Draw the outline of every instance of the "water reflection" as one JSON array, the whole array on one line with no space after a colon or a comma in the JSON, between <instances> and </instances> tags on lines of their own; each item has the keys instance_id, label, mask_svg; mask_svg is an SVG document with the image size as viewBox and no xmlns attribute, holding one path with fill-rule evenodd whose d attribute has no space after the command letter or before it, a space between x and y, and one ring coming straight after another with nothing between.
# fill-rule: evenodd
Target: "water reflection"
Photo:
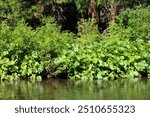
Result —
<instances>
[{"instance_id":1,"label":"water reflection","mask_svg":"<svg viewBox=\"0 0 150 117\"><path fill-rule=\"evenodd\" d=\"M118 99L116 100L123 99L131 99L129 100L135 99L133 100L140 99L150 99L150 81L138 81L134 80L132 81L126 80L106 81L97 80L85 81L80 81L82 80L76 81L66 80L50 79L52 80L47 80L40 82L34 82L22 80L21 81L17 81L9 82L11 81L0 82L0 99L24 99L22 100L32 99L37 100L35 99L50 100L62 100L67 99L72 100L76 99L87 100L87 99L94 100L103 100L114 99L112 100Z\"/></svg>"}]
</instances>

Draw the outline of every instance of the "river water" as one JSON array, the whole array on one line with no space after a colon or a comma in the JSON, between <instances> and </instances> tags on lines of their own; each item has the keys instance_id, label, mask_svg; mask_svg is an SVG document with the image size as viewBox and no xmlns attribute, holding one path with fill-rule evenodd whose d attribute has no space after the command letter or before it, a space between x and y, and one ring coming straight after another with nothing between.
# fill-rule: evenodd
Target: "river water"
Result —
<instances>
[{"instance_id":1,"label":"river water","mask_svg":"<svg viewBox=\"0 0 150 117\"><path fill-rule=\"evenodd\" d=\"M50 79L52 80L36 81L29 81L25 80L15 81L8 81L0 82L0 99L2 100L6 99L15 100L62 100L149 100L150 98L150 82L149 80L145 81L133 80L122 80L110 81L92 80L88 81L78 80L79 81L66 80Z\"/></svg>"}]
</instances>

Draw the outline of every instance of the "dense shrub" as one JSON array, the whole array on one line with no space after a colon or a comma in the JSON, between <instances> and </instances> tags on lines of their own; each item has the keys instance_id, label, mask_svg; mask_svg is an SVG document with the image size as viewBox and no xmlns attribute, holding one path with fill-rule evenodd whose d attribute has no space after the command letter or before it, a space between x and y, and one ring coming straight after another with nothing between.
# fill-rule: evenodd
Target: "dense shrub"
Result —
<instances>
[{"instance_id":1,"label":"dense shrub","mask_svg":"<svg viewBox=\"0 0 150 117\"><path fill-rule=\"evenodd\" d=\"M141 39L146 41L150 40L150 7L143 8L139 7L135 8L137 9L131 9L123 10L120 14L116 19L116 22L119 26L120 27L118 31L117 30L117 34L120 30L123 31L128 31L124 33L126 34L127 32L129 37L130 35L130 40L137 40ZM121 34L123 34L122 31Z\"/></svg>"},{"instance_id":2,"label":"dense shrub","mask_svg":"<svg viewBox=\"0 0 150 117\"><path fill-rule=\"evenodd\" d=\"M69 50L63 51L63 55L56 59L56 63L59 67L58 71L56 72L61 72L63 71L68 73L68 77L71 78L87 79L91 79L95 78L98 79L102 79L109 78L107 79L125 78L129 78L140 77L145 74L146 76L149 72L150 74L150 69L149 64L150 66L150 60L147 58L150 58L150 54L149 56L150 51L149 49L150 45L147 43L138 42L134 43L127 41L117 40L113 40L108 42L108 40L102 40L101 43L95 43L94 45L90 45L74 44L70 47L73 49Z\"/></svg>"},{"instance_id":3,"label":"dense shrub","mask_svg":"<svg viewBox=\"0 0 150 117\"><path fill-rule=\"evenodd\" d=\"M81 19L78 23L78 29L77 40L75 40L79 43L86 44L86 45L90 45L96 42L99 42L100 41L99 38L102 38L102 35L99 33L98 28L96 25L96 23L95 19L88 19L90 20Z\"/></svg>"},{"instance_id":4,"label":"dense shrub","mask_svg":"<svg viewBox=\"0 0 150 117\"><path fill-rule=\"evenodd\" d=\"M148 8L141 9L129 10L124 11L118 16L117 23L111 23L109 29L107 36L96 36L96 33L93 35L92 31L86 33L86 31L80 35L79 39L81 43L78 43L70 45L71 50L64 50L61 56L57 57L54 63L58 66L57 74L62 72L67 73L69 78L77 79L94 79L92 78L101 79L111 79L124 78L147 77L150 72L150 42L146 40L149 39L149 30L150 24L148 19L150 18L148 12ZM90 26L87 21L87 24L85 30L95 29L94 26ZM123 19L125 19L129 24L124 24ZM144 12L146 12L144 16ZM89 29L87 28L89 25Z\"/></svg>"},{"instance_id":5,"label":"dense shrub","mask_svg":"<svg viewBox=\"0 0 150 117\"><path fill-rule=\"evenodd\" d=\"M61 54L61 50L66 47L66 43L67 45L73 41L73 37L71 33L61 33L60 30L59 26L56 25L53 20L49 19L51 20L47 21L46 25L36 29L37 30L32 30L31 27L26 26L23 22L18 23L16 27L15 27L13 31L7 24L3 22L1 26L0 33L0 62L0 78L3 79L10 79L8 78L16 79L20 77L29 77L33 79L37 76L39 76L35 78L40 78L41 74L45 71L51 70L53 66L53 61L52 63L53 58L57 57L60 52Z\"/></svg>"},{"instance_id":6,"label":"dense shrub","mask_svg":"<svg viewBox=\"0 0 150 117\"><path fill-rule=\"evenodd\" d=\"M10 25L8 26L12 26L12 28L16 25L18 21L22 20L26 21L28 19L32 19L34 17L39 18L43 15L38 11L38 7L35 2L35 4L34 5L32 0L31 1L25 0L12 0L14 1L10 0L1 0L0 3L0 23L5 20L6 21L8 22L6 23Z\"/></svg>"},{"instance_id":7,"label":"dense shrub","mask_svg":"<svg viewBox=\"0 0 150 117\"><path fill-rule=\"evenodd\" d=\"M29 25L28 27L24 20L17 20L13 28L8 21L1 22L0 27L0 79L14 79L23 78L40 79L45 74L49 73L54 72L53 75L67 74L67 78L78 79L111 79L124 78L147 77L150 72L150 52L149 29L150 25L149 14L149 7L146 8L140 8L123 11L120 14L117 18L115 23L111 23L108 29L108 33L105 35L101 35L98 31L95 20L91 19L87 20L81 19L78 25L78 31L79 31L77 35L67 32L60 31L60 27L56 24L54 19L48 17L46 18L41 18L43 25L33 30Z\"/></svg>"}]
</instances>

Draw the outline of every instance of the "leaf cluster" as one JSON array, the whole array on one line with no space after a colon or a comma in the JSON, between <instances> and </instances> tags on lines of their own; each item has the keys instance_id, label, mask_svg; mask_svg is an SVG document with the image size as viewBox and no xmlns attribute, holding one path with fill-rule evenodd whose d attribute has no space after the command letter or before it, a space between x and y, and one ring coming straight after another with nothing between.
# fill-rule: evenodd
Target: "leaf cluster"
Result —
<instances>
[{"instance_id":1,"label":"leaf cluster","mask_svg":"<svg viewBox=\"0 0 150 117\"><path fill-rule=\"evenodd\" d=\"M149 15L148 8L138 8L136 9L128 9L120 14L117 19L117 23L112 23L110 24L108 32L106 36L101 36L103 35L96 36L96 31L92 32L94 26L93 24L90 28L89 21L82 23L87 26L85 27L85 31L81 32L79 39L80 41L77 40L77 42L69 46L70 50L64 50L61 56L55 59L55 63L57 67L57 73L61 73L62 71L68 74L68 77L72 79L110 79L127 78L131 79L137 77L139 78L148 77L148 74L150 74L150 45L149 36ZM128 26L124 24L123 20L124 18L128 22ZM92 30L89 32L86 30ZM145 16L144 13L142 13L145 12Z\"/></svg>"},{"instance_id":2,"label":"leaf cluster","mask_svg":"<svg viewBox=\"0 0 150 117\"><path fill-rule=\"evenodd\" d=\"M64 32L60 33L60 28L56 23L55 24L53 19L49 18L47 21L46 25L36 29L37 30L32 30L32 28L27 26L24 22L18 22L17 26L13 28L13 29L4 22L2 23L0 31L0 79L11 79L26 78L30 78L34 79L36 78L41 79L41 77L44 71L48 71L47 72L51 70L53 66L53 59L58 56L59 53L61 53L61 50L66 47L66 44L72 43L73 39L73 35L70 33Z\"/></svg>"}]
</instances>

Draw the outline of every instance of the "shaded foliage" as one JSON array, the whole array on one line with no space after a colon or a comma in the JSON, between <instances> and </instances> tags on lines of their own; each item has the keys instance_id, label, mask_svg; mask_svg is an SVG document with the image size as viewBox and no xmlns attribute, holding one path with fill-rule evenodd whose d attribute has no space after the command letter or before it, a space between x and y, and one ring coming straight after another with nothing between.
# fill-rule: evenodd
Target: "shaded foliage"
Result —
<instances>
[{"instance_id":1,"label":"shaded foliage","mask_svg":"<svg viewBox=\"0 0 150 117\"><path fill-rule=\"evenodd\" d=\"M0 54L0 79L16 79L21 78L40 79L43 77L48 77L48 74L53 77L58 76L62 76L66 78L81 79L107 79L128 78L132 78L146 76L147 78L150 73L150 53L150 37L149 32L150 22L150 8L148 5L146 0L142 2L134 0L130 1L122 0L111 1L107 0L98 0L94 1L94 6L90 6L93 2L78 0L74 1L70 0L52 0L50 3L49 0L44 1L42 0L12 0L14 1L4 0L0 2ZM103 32L107 27L107 34L103 35L98 32ZM129 4L133 2L132 6Z\"/></svg>"},{"instance_id":2,"label":"shaded foliage","mask_svg":"<svg viewBox=\"0 0 150 117\"><path fill-rule=\"evenodd\" d=\"M23 20L29 25L33 27L34 29L39 26L44 25L41 20L43 18L50 16L55 17L56 21L62 26L62 30L69 30L73 32L77 33L77 22L78 22L80 18L87 18L87 19L95 17L97 21L98 27L100 32L103 32L108 26L108 22L115 19L116 15L120 14L119 13L120 9L129 7L132 8L138 5L142 5L146 6L149 5L149 1L147 0L112 0L62 0L50 0L52 1L46 0L18 0L14 0L12 1L8 0L4 0L0 2L0 13L1 11L0 18L0 22L6 20L11 26L15 25L18 21Z\"/></svg>"}]
</instances>

